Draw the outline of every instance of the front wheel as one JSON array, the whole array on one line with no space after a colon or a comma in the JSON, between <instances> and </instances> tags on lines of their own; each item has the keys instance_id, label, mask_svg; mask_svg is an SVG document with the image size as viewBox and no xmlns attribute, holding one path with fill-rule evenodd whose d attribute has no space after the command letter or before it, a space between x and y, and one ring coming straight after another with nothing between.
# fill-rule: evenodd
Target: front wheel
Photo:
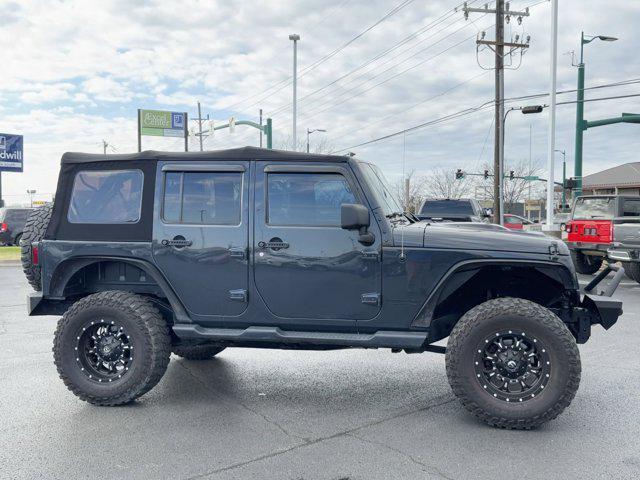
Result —
<instances>
[{"instance_id":1,"label":"front wheel","mask_svg":"<svg viewBox=\"0 0 640 480\"><path fill-rule=\"evenodd\" d=\"M576 271L581 274L585 274L590 275L595 273L600 270L603 262L603 258L601 257L587 255L577 250L571 250L570 252Z\"/></svg>"},{"instance_id":2,"label":"front wheel","mask_svg":"<svg viewBox=\"0 0 640 480\"><path fill-rule=\"evenodd\" d=\"M579 352L574 338L564 323L551 311L534 302L517 298L499 298L478 305L465 314L455 326L449 338L446 356L446 371L452 390L465 408L486 423L498 427L512 429L529 429L537 427L559 415L571 402L579 386L581 371Z\"/></svg>"},{"instance_id":3,"label":"front wheel","mask_svg":"<svg viewBox=\"0 0 640 480\"><path fill-rule=\"evenodd\" d=\"M58 372L68 389L81 399L97 405L110 406L128 403L147 392L157 384L166 370L170 357L170 335L167 323L151 302L141 296L121 291L107 291L87 296L74 304L59 321L54 338L54 359Z\"/></svg>"}]
</instances>

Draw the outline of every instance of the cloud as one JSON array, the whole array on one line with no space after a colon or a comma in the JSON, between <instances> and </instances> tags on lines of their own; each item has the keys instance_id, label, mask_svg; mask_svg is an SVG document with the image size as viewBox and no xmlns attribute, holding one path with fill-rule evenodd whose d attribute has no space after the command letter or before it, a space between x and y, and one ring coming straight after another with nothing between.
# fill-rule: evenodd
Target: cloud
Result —
<instances>
[{"instance_id":1,"label":"cloud","mask_svg":"<svg viewBox=\"0 0 640 480\"><path fill-rule=\"evenodd\" d=\"M413 2L354 41L354 37L384 16L393 7L385 0L285 0L257 3L248 0L203 2L184 0L177 9L175 2L87 1L54 2L45 9L36 0L24 0L14 7L0 39L4 68L0 83L3 113L0 130L25 133L26 167L24 175L13 174L3 186L5 193L19 195L32 183L43 191L54 189L59 156L66 150L100 151L103 138L123 153L137 148L135 114L136 108L183 108L196 118L195 101L202 101L203 113L219 119L238 118L257 119L259 109L273 118L276 144L291 135L291 101L292 43L288 39L289 33L299 33L299 133L308 128L326 128L328 141L337 148L345 148L493 100L493 72L481 75L473 37L480 29L493 36L491 16L474 15L472 23L453 10L458 0ZM633 53L639 46L636 31L640 15L640 2L626 2L612 9L606 0L565 0L560 4L558 75L558 89L575 89L576 71L565 52L578 49L580 31L618 36L616 43L593 42L586 47L587 86L638 77L640 61ZM492 106L484 110L356 149L358 154L379 164L390 177L404 168L425 174L432 167L457 168L475 165L493 157ZM506 96L511 97L548 91L549 66L549 2L534 6L520 28L513 21L507 28L506 36L531 35L531 46L518 69L505 72ZM640 144L636 126L620 125L590 130L585 134L585 173L616 164L634 160ZM528 116L512 113L507 121L506 158L528 157L530 133L532 158L546 159L547 114ZM568 171L572 170L575 105L558 106L557 147L567 150ZM638 99L588 103L587 119L603 118L640 110ZM239 126L236 133L222 132L204 142L207 149L259 143L256 130ZM181 149L180 140L144 138L144 148ZM590 98L640 91L637 85L587 92ZM520 9L537 2L533 0L514 0L511 7ZM489 51L479 55L480 64L491 67ZM575 99L574 94L558 96L559 101Z\"/></svg>"}]
</instances>

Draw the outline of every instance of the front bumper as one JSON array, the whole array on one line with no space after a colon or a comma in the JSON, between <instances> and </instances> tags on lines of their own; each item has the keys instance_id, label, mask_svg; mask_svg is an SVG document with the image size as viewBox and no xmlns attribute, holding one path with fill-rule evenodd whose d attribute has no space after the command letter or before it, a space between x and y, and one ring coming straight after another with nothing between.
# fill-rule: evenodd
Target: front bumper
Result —
<instances>
[{"instance_id":1,"label":"front bumper","mask_svg":"<svg viewBox=\"0 0 640 480\"><path fill-rule=\"evenodd\" d=\"M624 268L612 265L608 265L585 287L583 297L579 307L572 309L571 329L576 337L578 343L585 343L590 337L591 326L595 324L600 324L603 328L608 329L612 327L623 313L622 306L622 301L612 298L612 296L625 274ZM615 274L611 281L601 289L597 290L598 286L613 270Z\"/></svg>"},{"instance_id":2,"label":"front bumper","mask_svg":"<svg viewBox=\"0 0 640 480\"><path fill-rule=\"evenodd\" d=\"M639 262L640 260L638 253L638 250L632 249L626 249L615 248L607 250L607 257L609 260L627 262Z\"/></svg>"}]
</instances>

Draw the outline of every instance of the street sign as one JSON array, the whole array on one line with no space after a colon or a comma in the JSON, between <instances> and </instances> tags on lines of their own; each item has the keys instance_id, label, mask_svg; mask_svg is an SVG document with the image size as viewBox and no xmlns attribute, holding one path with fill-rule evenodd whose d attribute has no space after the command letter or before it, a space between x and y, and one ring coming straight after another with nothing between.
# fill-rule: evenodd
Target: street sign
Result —
<instances>
[{"instance_id":1,"label":"street sign","mask_svg":"<svg viewBox=\"0 0 640 480\"><path fill-rule=\"evenodd\" d=\"M21 172L23 171L23 136L21 135L8 134L0 133L0 171Z\"/></svg>"},{"instance_id":2,"label":"street sign","mask_svg":"<svg viewBox=\"0 0 640 480\"><path fill-rule=\"evenodd\" d=\"M140 135L172 137L183 137L185 134L185 114L181 112L175 112L151 110L140 110Z\"/></svg>"},{"instance_id":3,"label":"street sign","mask_svg":"<svg viewBox=\"0 0 640 480\"><path fill-rule=\"evenodd\" d=\"M524 180L529 181L535 181L539 180L539 177L537 176L523 176Z\"/></svg>"}]
</instances>

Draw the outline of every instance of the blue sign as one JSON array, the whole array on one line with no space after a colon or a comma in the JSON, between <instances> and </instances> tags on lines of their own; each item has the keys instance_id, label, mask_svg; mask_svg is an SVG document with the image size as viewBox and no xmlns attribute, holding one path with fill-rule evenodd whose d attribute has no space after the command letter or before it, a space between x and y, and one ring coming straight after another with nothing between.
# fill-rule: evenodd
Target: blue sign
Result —
<instances>
[{"instance_id":1,"label":"blue sign","mask_svg":"<svg viewBox=\"0 0 640 480\"><path fill-rule=\"evenodd\" d=\"M0 171L23 172L23 135L17 135L0 133Z\"/></svg>"},{"instance_id":2,"label":"blue sign","mask_svg":"<svg viewBox=\"0 0 640 480\"><path fill-rule=\"evenodd\" d=\"M182 113L175 112L171 112L171 116L172 126L173 129L184 129L184 114Z\"/></svg>"}]
</instances>

